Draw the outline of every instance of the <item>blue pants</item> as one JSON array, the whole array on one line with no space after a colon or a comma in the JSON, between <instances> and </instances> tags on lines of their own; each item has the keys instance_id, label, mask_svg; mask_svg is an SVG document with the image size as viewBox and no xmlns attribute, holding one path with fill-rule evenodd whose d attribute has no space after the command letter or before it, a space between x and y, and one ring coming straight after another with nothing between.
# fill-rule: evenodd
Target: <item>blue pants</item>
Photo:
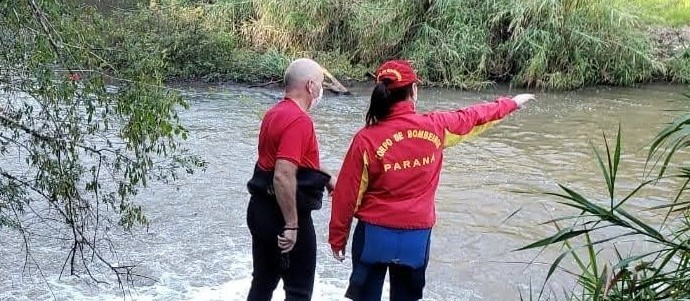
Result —
<instances>
[{"instance_id":1,"label":"blue pants","mask_svg":"<svg viewBox=\"0 0 690 301\"><path fill-rule=\"evenodd\" d=\"M353 237L352 250L352 254L353 270L350 279L350 283L346 292L345 297L357 301L376 301L381 300L383 285L385 280L386 272L390 271L390 301L397 301L418 300L422 298L425 284L425 272L428 262L429 239L427 245L426 258L422 267L414 269L407 266L390 263L388 264L368 264L361 261L362 254L365 240L365 228L367 224L360 221L356 226Z\"/></svg>"}]
</instances>

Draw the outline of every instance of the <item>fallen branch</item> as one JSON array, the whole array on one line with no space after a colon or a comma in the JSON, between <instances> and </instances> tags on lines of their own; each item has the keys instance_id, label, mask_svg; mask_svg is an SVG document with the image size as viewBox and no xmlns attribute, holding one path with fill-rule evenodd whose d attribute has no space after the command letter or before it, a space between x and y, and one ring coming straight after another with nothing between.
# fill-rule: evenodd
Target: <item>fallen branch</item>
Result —
<instances>
[{"instance_id":1,"label":"fallen branch","mask_svg":"<svg viewBox=\"0 0 690 301\"><path fill-rule=\"evenodd\" d=\"M324 81L323 86L325 90L329 90L337 94L344 94L349 95L350 93L350 92L346 90L344 91L341 89L330 83Z\"/></svg>"},{"instance_id":2,"label":"fallen branch","mask_svg":"<svg viewBox=\"0 0 690 301\"><path fill-rule=\"evenodd\" d=\"M253 88L264 87L274 84L281 83L284 81L282 80L275 80L265 83L254 85L249 86L249 88Z\"/></svg>"},{"instance_id":3,"label":"fallen branch","mask_svg":"<svg viewBox=\"0 0 690 301\"><path fill-rule=\"evenodd\" d=\"M324 75L330 79L332 83L328 83L324 82L324 88L328 87L327 89L331 90L337 94L345 94L347 95L351 93L329 72L329 71L322 67L322 72L323 70Z\"/></svg>"},{"instance_id":4,"label":"fallen branch","mask_svg":"<svg viewBox=\"0 0 690 301\"><path fill-rule=\"evenodd\" d=\"M323 83L323 87L325 90L329 90L339 95L342 94L347 95L351 94L329 71L322 67L322 71L325 77L327 77L330 81L330 83L325 81ZM275 84L282 84L284 80L273 80L268 82L254 85L250 85L249 88L261 88L269 86Z\"/></svg>"}]
</instances>

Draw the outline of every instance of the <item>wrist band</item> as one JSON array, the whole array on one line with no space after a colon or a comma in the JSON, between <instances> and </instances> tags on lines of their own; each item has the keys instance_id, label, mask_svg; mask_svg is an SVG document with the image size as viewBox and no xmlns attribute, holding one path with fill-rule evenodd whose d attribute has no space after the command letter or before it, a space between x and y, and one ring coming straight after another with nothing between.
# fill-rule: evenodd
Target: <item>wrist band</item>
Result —
<instances>
[{"instance_id":1,"label":"wrist band","mask_svg":"<svg viewBox=\"0 0 690 301\"><path fill-rule=\"evenodd\" d=\"M300 228L296 227L284 227L284 230L297 230Z\"/></svg>"}]
</instances>

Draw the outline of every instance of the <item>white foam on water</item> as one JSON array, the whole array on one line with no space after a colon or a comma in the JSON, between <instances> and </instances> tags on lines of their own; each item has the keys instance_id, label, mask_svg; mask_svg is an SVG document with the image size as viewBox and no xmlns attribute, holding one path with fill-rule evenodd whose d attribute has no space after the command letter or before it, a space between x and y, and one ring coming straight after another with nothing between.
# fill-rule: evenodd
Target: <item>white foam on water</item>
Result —
<instances>
[{"instance_id":1,"label":"white foam on water","mask_svg":"<svg viewBox=\"0 0 690 301\"><path fill-rule=\"evenodd\" d=\"M95 288L88 289L74 281L62 279L50 281L56 300L105 301L122 301L126 300L139 301L183 300L194 301L245 301L250 287L251 277L231 280L218 286L198 287L192 287L180 282L181 275L163 275L160 284L146 288L135 288L124 296L116 293L105 293ZM347 284L346 280L338 279L320 278L317 274L312 300L345 300L344 295ZM285 295L281 281L274 292L272 300L281 301L285 299ZM27 295L19 298L13 298L9 295L0 296L1 300L15 300L19 301L32 300ZM384 288L383 299L388 300L388 284L386 281ZM52 299L49 292L40 297L45 300Z\"/></svg>"},{"instance_id":2,"label":"white foam on water","mask_svg":"<svg viewBox=\"0 0 690 301\"><path fill-rule=\"evenodd\" d=\"M166 301L177 300L200 301L245 301L251 284L251 256L247 254L236 254L230 255L232 259L227 267L227 273L217 277L230 277L231 279L218 285L198 286L191 284L190 276L171 272L162 272L158 277L156 283L150 286L139 286L131 287L123 294L116 284L104 285L94 285L89 283L88 279L77 277L63 277L59 280L57 275L49 276L47 280L52 290L52 294L47 287L37 289L34 293L23 292L21 287L15 287L0 294L0 300L17 301L53 300L60 301L66 300L93 301ZM347 300L344 296L348 283L348 277L341 278L322 277L317 270L312 301ZM272 300L277 301L286 299L281 280L274 292ZM389 286L388 278L384 284L382 299L387 301Z\"/></svg>"},{"instance_id":3,"label":"white foam on water","mask_svg":"<svg viewBox=\"0 0 690 301\"><path fill-rule=\"evenodd\" d=\"M189 300L196 301L218 301L225 300L236 301L245 300L251 284L251 278L247 277L242 279L233 280L218 287L210 287L201 288L192 293ZM346 285L346 281L335 279L325 279L317 277L315 284L312 300L343 300ZM276 301L285 299L285 294L282 288L282 280L274 292L272 300Z\"/></svg>"}]
</instances>

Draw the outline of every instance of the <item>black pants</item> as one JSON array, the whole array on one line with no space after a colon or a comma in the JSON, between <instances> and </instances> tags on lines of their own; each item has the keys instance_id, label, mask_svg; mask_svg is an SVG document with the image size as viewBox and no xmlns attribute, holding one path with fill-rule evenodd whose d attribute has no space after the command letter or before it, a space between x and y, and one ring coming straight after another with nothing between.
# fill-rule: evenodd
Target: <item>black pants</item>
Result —
<instances>
[{"instance_id":1,"label":"black pants","mask_svg":"<svg viewBox=\"0 0 690 301\"><path fill-rule=\"evenodd\" d=\"M278 205L275 201L264 200L252 198L249 203L247 214L247 222L252 237L253 277L247 301L270 301L280 279L283 279L286 300L290 301L297 300L311 300L314 283L316 260L316 237L310 210L298 213L298 228L297 241L294 247L289 253L282 255L278 246L277 236L281 234L285 223Z\"/></svg>"},{"instance_id":2,"label":"black pants","mask_svg":"<svg viewBox=\"0 0 690 301\"><path fill-rule=\"evenodd\" d=\"M357 223L353 236L352 249L352 257L353 269L350 279L350 283L346 292L345 297L356 301L380 301L385 278L387 271L390 273L390 301L409 301L418 300L423 297L423 291L425 284L425 273L429 259L428 255L423 266L417 269L402 265L394 264L368 264L360 260L363 251L365 240L365 230L366 224L361 221ZM429 246L427 245L427 255Z\"/></svg>"}]
</instances>

